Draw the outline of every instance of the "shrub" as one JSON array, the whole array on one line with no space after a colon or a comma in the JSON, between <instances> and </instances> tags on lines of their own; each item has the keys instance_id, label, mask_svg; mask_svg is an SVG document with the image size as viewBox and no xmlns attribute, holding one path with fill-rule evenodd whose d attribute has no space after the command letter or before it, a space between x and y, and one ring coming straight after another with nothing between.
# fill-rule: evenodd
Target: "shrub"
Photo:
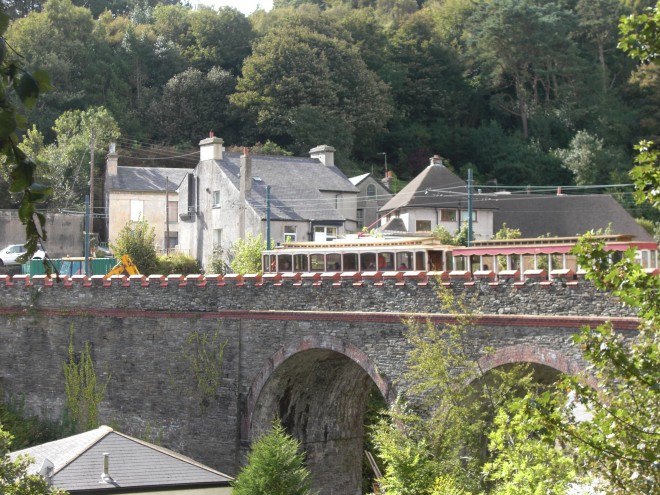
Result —
<instances>
[{"instance_id":1,"label":"shrub","mask_svg":"<svg viewBox=\"0 0 660 495\"><path fill-rule=\"evenodd\" d=\"M158 274L163 275L178 274L182 275L197 274L202 273L201 267L198 261L191 256L186 254L177 252L169 255L163 255L158 257Z\"/></svg>"},{"instance_id":2,"label":"shrub","mask_svg":"<svg viewBox=\"0 0 660 495\"><path fill-rule=\"evenodd\" d=\"M155 244L155 235L154 228L149 226L146 220L142 219L138 221L130 221L123 227L118 236L115 243L111 245L112 250L117 260L120 260L124 254L128 254L136 265L141 274L149 275L157 272L159 267Z\"/></svg>"}]
</instances>

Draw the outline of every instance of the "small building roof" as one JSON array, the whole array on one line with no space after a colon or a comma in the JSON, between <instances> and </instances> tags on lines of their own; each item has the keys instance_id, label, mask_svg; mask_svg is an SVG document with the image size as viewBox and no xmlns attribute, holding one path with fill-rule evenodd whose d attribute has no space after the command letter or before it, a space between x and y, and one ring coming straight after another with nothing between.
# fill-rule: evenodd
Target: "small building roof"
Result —
<instances>
[{"instance_id":1,"label":"small building roof","mask_svg":"<svg viewBox=\"0 0 660 495\"><path fill-rule=\"evenodd\" d=\"M53 486L72 492L90 490L101 491L105 488L110 489L142 489L189 486L228 486L233 478L175 452L115 431L106 425L93 430L12 453L12 458L22 455L28 455L34 459L29 471L36 475L47 458L54 465L50 479ZM101 476L104 470L104 453L110 454L108 474L110 478L104 481Z\"/></svg>"},{"instance_id":2,"label":"small building roof","mask_svg":"<svg viewBox=\"0 0 660 495\"><path fill-rule=\"evenodd\" d=\"M652 241L653 239L615 199L608 195L548 195L508 194L506 195L489 195L495 207L493 228L494 232L498 231L505 222L508 228L520 229L523 237L530 238L548 235L566 237L581 235L590 230L605 229L611 226L612 233L633 235L638 241Z\"/></svg>"},{"instance_id":3,"label":"small building roof","mask_svg":"<svg viewBox=\"0 0 660 495\"><path fill-rule=\"evenodd\" d=\"M252 163L252 185L249 203L264 219L266 215L267 186L271 186L270 200L271 204L271 219L276 220L309 221L345 221L344 217L338 212L335 205L328 199L323 197L322 193L349 194L357 195L359 191L337 167L324 165L318 159L281 156L251 155ZM238 190L240 186L240 153L223 153L223 160L214 160Z\"/></svg>"},{"instance_id":4,"label":"small building roof","mask_svg":"<svg viewBox=\"0 0 660 495\"><path fill-rule=\"evenodd\" d=\"M404 208L467 208L468 196L467 183L438 161L428 166L382 207L379 212L387 212ZM475 194L473 198L473 209L492 209L491 204L479 201Z\"/></svg>"},{"instance_id":5,"label":"small building roof","mask_svg":"<svg viewBox=\"0 0 660 495\"><path fill-rule=\"evenodd\" d=\"M165 192L167 184L170 191L175 192L188 173L194 172L193 169L152 167L135 167L119 166L117 169L117 175L108 177L109 183L109 189L113 191L142 192Z\"/></svg>"}]
</instances>

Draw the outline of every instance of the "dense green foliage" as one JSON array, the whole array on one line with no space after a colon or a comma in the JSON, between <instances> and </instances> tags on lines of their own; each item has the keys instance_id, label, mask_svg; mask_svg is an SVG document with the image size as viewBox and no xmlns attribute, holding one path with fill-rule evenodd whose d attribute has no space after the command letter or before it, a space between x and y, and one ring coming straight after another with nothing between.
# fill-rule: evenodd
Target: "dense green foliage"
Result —
<instances>
[{"instance_id":1,"label":"dense green foliage","mask_svg":"<svg viewBox=\"0 0 660 495\"><path fill-rule=\"evenodd\" d=\"M262 271L261 258L261 252L266 249L266 242L259 233L256 237L249 233L245 239L239 239L231 246L229 254L230 261L229 263L232 273L242 274L240 275L259 273Z\"/></svg>"},{"instance_id":2,"label":"dense green foliage","mask_svg":"<svg viewBox=\"0 0 660 495\"><path fill-rule=\"evenodd\" d=\"M169 255L164 255L158 256L158 266L157 273L166 276L172 274L188 275L191 274L198 274L202 272L198 260L187 254L177 252Z\"/></svg>"},{"instance_id":3,"label":"dense green foliage","mask_svg":"<svg viewBox=\"0 0 660 495\"><path fill-rule=\"evenodd\" d=\"M373 441L384 467L381 488L391 495L480 494L484 493L511 494L564 493L574 474L571 460L561 448L554 449L554 438L549 435L538 417L532 422L522 407L522 397L538 398L545 388L534 382L533 377L525 368L491 371L485 375L472 357L465 338L470 331L473 317L464 301L457 300L441 289L439 294L442 311L453 314L457 323L437 325L430 322L408 321L408 338L413 347L407 359L409 369L405 377L410 386L407 399L400 398L373 430Z\"/></svg>"},{"instance_id":4,"label":"dense green foliage","mask_svg":"<svg viewBox=\"0 0 660 495\"><path fill-rule=\"evenodd\" d=\"M131 258L141 274L146 275L157 274L159 265L155 244L155 235L154 228L150 226L148 222L144 219L137 221L129 221L120 231L115 243L110 246L117 260L121 260L123 255L128 254Z\"/></svg>"},{"instance_id":5,"label":"dense green foliage","mask_svg":"<svg viewBox=\"0 0 660 495\"><path fill-rule=\"evenodd\" d=\"M273 426L272 431L258 439L254 442L248 455L247 464L238 475L234 482L232 491L233 495L312 495L310 474L304 463L304 455L300 450L300 444L288 434L277 420Z\"/></svg>"},{"instance_id":6,"label":"dense green foliage","mask_svg":"<svg viewBox=\"0 0 660 495\"><path fill-rule=\"evenodd\" d=\"M0 492L4 495L64 495L67 493L61 490L57 490L50 486L46 479L39 475L27 474L27 470L31 463L30 459L26 457L20 457L15 460L11 460L8 455L12 442L12 435L3 430L1 423L0 426Z\"/></svg>"},{"instance_id":7,"label":"dense green foliage","mask_svg":"<svg viewBox=\"0 0 660 495\"><path fill-rule=\"evenodd\" d=\"M25 448L55 440L64 436L63 427L62 423L58 421L52 421L33 415L28 414L24 408L23 400L8 400L0 405L0 423L6 432L10 433L13 437L12 444L12 448L16 450L21 450Z\"/></svg>"},{"instance_id":8,"label":"dense green foliage","mask_svg":"<svg viewBox=\"0 0 660 495\"><path fill-rule=\"evenodd\" d=\"M651 0L574 0L553 3L540 0L312 1L279 1L271 12L257 11L248 18L233 8L192 8L174 0L115 0L111 1L48 0L35 2L11 1L6 7L12 19L6 33L5 66L10 54L19 53L26 70L48 72L54 89L40 97L37 106L25 109L30 134L26 136L31 156L37 148L66 154L33 156L65 175L82 159L89 130L82 127L76 143L60 142L62 129L56 123L65 112L88 112L103 107L121 131L120 148L141 148L150 143L193 148L212 129L229 147L268 143L295 154L305 154L313 145L330 144L338 150L338 165L351 174L366 171L382 163L381 152L387 152L389 166L403 181L417 174L433 153L441 153L461 173L472 166L479 187L534 184L569 185L617 184L632 165L633 142L660 135L660 79L657 72L617 51L617 25L622 15L635 14L649 20L644 30L629 22L622 45L648 62L656 55L649 49L658 21L643 9L652 5ZM83 202L79 193L50 201L52 206ZM0 206L14 206L19 199L3 193ZM21 92L19 98L30 104L36 91ZM46 170L40 176L59 187L58 179ZM43 89L46 82L39 75L29 87ZM24 74L7 71L7 87L13 87L12 77ZM633 207L625 191L619 195L626 206ZM27 174L21 184L35 182Z\"/></svg>"}]
</instances>

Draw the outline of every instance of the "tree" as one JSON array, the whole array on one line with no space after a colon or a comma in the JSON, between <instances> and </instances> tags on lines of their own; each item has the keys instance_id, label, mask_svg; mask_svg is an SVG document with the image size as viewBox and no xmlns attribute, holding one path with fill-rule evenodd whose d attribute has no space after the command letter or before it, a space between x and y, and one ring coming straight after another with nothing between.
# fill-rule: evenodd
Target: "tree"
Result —
<instances>
[{"instance_id":1,"label":"tree","mask_svg":"<svg viewBox=\"0 0 660 495\"><path fill-rule=\"evenodd\" d=\"M142 219L137 221L129 221L120 231L114 244L110 246L117 260L120 260L123 255L128 254L142 274L148 275L156 273L158 268L158 261L155 244L155 232L153 227L150 227L146 220Z\"/></svg>"},{"instance_id":2,"label":"tree","mask_svg":"<svg viewBox=\"0 0 660 495\"><path fill-rule=\"evenodd\" d=\"M577 132L566 149L554 150L555 155L560 158L564 166L574 174L576 184L580 185L609 184L610 176L616 169L618 163L625 162L624 158L611 149L607 149L603 140L585 130Z\"/></svg>"},{"instance_id":3,"label":"tree","mask_svg":"<svg viewBox=\"0 0 660 495\"><path fill-rule=\"evenodd\" d=\"M52 186L54 191L49 206L63 208L75 206L82 206L89 191L90 167L90 146L92 142L92 133L94 133L95 167L99 167L103 160L104 153L108 148L110 142L116 141L121 134L118 125L107 109L91 107L84 111L76 110L64 112L56 121L53 130L56 136L56 142L49 145L44 145L44 139L40 132L34 127L29 131L20 146L23 151L33 157L39 165L39 177L46 183ZM102 196L95 194L95 198L98 199ZM95 177L100 175L97 169Z\"/></svg>"},{"instance_id":4,"label":"tree","mask_svg":"<svg viewBox=\"0 0 660 495\"><path fill-rule=\"evenodd\" d=\"M271 432L256 440L253 444L247 458L247 464L241 471L233 483L232 494L237 495L312 495L310 473L304 465L304 454L300 452L300 444L293 438L287 434L279 421L275 421Z\"/></svg>"},{"instance_id":5,"label":"tree","mask_svg":"<svg viewBox=\"0 0 660 495\"><path fill-rule=\"evenodd\" d=\"M490 433L498 430L492 423L501 410L506 410L522 396L536 397L542 390L542 386L535 384L525 368L500 371L496 370L484 375L465 343L465 337L470 330L474 316L464 302L453 298L447 291L439 290L441 311L453 314L456 320L453 324L436 325L431 322L408 321L407 337L412 347L408 355L405 380L408 385L407 398L400 398L373 430L374 442L380 459L385 462L384 474L379 484L390 495L432 495L436 493L489 493L500 478L486 479L482 476L486 463L498 461L498 455L511 455L509 451L494 444L493 452L483 448ZM548 460L547 450L539 448L525 454L530 465L537 467ZM545 481L536 476L528 484L540 489ZM492 470L499 473L506 461L504 457ZM518 436L517 445L524 445L525 441Z\"/></svg>"},{"instance_id":6,"label":"tree","mask_svg":"<svg viewBox=\"0 0 660 495\"><path fill-rule=\"evenodd\" d=\"M172 144L197 144L201 138L211 130L230 142L234 141L238 138L233 131L235 127L235 118L230 111L228 97L234 91L236 80L228 71L215 67L206 74L197 69L189 69L172 77L166 84L161 97L154 100L150 106L150 113L155 136L165 142Z\"/></svg>"},{"instance_id":7,"label":"tree","mask_svg":"<svg viewBox=\"0 0 660 495\"><path fill-rule=\"evenodd\" d=\"M0 424L0 492L4 495L65 495L67 492L51 487L45 478L37 474L28 474L28 469L33 462L29 457L21 456L14 460L10 459L9 455L12 440L12 436L3 430Z\"/></svg>"},{"instance_id":8,"label":"tree","mask_svg":"<svg viewBox=\"0 0 660 495\"><path fill-rule=\"evenodd\" d=\"M491 2L481 2L468 21L467 45L476 61L479 75L486 79L489 89L495 93L491 99L496 107L520 119L520 126L524 138L529 137L529 120L540 105L560 96L559 83L575 70L575 45L569 34L574 28L574 15L553 2L537 2L533 0L495 0Z\"/></svg>"},{"instance_id":9,"label":"tree","mask_svg":"<svg viewBox=\"0 0 660 495\"><path fill-rule=\"evenodd\" d=\"M262 271L261 260L261 252L266 249L266 241L262 238L261 233L255 236L248 234L246 238L236 240L230 249L229 258L231 259L229 264L233 273L246 274L260 273Z\"/></svg>"},{"instance_id":10,"label":"tree","mask_svg":"<svg viewBox=\"0 0 660 495\"><path fill-rule=\"evenodd\" d=\"M46 240L45 216L37 210L37 204L48 198L52 191L49 187L36 182L36 163L18 147L18 132L25 127L25 117L17 110L16 101L21 102L27 108L32 107L41 93L49 88L49 80L45 73L39 71L28 73L11 53L5 35L9 22L9 18L0 4L0 154L5 164L10 167L9 192L21 194L18 216L26 231L26 258L36 252L42 240Z\"/></svg>"},{"instance_id":11,"label":"tree","mask_svg":"<svg viewBox=\"0 0 660 495\"><path fill-rule=\"evenodd\" d=\"M329 120L334 124L343 121L343 126L332 125L330 131L348 129L357 149L380 134L392 111L386 87L366 65L350 42L347 32L326 16L307 17L295 16L284 20L274 27L262 38L255 42L252 55L244 61L242 76L238 81L236 93L231 96L231 102L251 115L263 135L271 137L286 148L291 143L296 143L294 153L303 154L320 142L309 143L310 116L315 116L315 122L320 125ZM327 134L323 142L334 145L335 135ZM301 115L306 123L301 126L296 119ZM340 150L348 154L352 150Z\"/></svg>"}]
</instances>

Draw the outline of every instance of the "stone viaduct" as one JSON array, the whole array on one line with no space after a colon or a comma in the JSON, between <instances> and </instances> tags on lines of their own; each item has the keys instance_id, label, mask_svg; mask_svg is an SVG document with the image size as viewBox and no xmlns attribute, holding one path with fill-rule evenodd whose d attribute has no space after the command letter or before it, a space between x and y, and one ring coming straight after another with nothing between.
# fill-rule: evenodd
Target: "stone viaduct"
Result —
<instances>
[{"instance_id":1,"label":"stone viaduct","mask_svg":"<svg viewBox=\"0 0 660 495\"><path fill-rule=\"evenodd\" d=\"M436 295L439 285L468 300L479 316L469 332L470 347L484 370L516 362L529 362L542 371L576 373L581 369L580 352L571 343L571 335L583 325L596 325L610 318L621 331L633 331L638 323L631 310L570 273L557 273L548 281L543 271L527 272L522 283L516 273L496 281L492 273L478 272L473 280L467 272L429 274L419 273L268 274L261 276L115 277L111 280L80 276L58 281L41 276L0 276L0 391L6 399L22 400L28 412L54 419L62 416L66 399L63 374L70 338L79 352L89 342L99 382L108 382L100 410L101 421L126 433L155 441L233 476L238 471L252 440L268 429L276 415L303 444L318 488L322 495L360 494L364 408L368 395L375 388L390 402L404 386L400 379L406 367L405 317L429 318L440 325L453 320L452 314L443 314Z\"/></svg>"}]
</instances>

